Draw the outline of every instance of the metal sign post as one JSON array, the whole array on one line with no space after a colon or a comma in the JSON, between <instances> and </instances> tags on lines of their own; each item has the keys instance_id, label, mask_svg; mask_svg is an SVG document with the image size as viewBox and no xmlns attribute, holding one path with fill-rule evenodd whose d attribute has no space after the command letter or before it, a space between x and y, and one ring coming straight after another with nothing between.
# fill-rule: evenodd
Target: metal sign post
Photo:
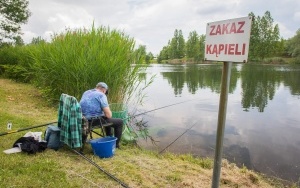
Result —
<instances>
[{"instance_id":1,"label":"metal sign post","mask_svg":"<svg viewBox=\"0 0 300 188\"><path fill-rule=\"evenodd\" d=\"M221 91L219 105L218 122L217 133L216 142L215 157L214 162L213 175L212 188L216 188L219 187L219 183L221 167L222 159L223 141L225 125L228 96L229 87L230 83L231 70L232 62L224 62L223 65L222 78L221 87Z\"/></svg>"},{"instance_id":2,"label":"metal sign post","mask_svg":"<svg viewBox=\"0 0 300 188\"><path fill-rule=\"evenodd\" d=\"M208 23L206 30L205 55L205 60L216 61L220 61L224 62L222 74L221 90L219 106L218 121L214 165L213 173L212 188L218 188L219 184L222 159L223 141L225 125L229 86L230 84L230 79L232 62L246 62L248 58L250 36L252 17L243 17L239 18L226 20Z\"/></svg>"}]
</instances>

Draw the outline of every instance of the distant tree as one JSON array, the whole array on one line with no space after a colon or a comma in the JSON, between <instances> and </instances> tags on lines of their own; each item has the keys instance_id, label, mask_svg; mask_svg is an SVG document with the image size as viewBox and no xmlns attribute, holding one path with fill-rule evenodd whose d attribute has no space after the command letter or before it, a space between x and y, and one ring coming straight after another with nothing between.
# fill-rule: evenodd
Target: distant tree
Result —
<instances>
[{"instance_id":1,"label":"distant tree","mask_svg":"<svg viewBox=\"0 0 300 188\"><path fill-rule=\"evenodd\" d=\"M162 59L162 60L166 60L170 58L169 55L169 50L170 52L169 48L171 47L167 46L164 46L162 52L161 51Z\"/></svg>"},{"instance_id":2,"label":"distant tree","mask_svg":"<svg viewBox=\"0 0 300 188\"><path fill-rule=\"evenodd\" d=\"M281 39L275 43L275 48L276 50L275 55L278 56L287 56L285 49L286 40L281 37Z\"/></svg>"},{"instance_id":3,"label":"distant tree","mask_svg":"<svg viewBox=\"0 0 300 188\"><path fill-rule=\"evenodd\" d=\"M154 57L152 53L150 52L146 55L145 60L145 61L148 65L150 62L150 61L154 59Z\"/></svg>"},{"instance_id":4,"label":"distant tree","mask_svg":"<svg viewBox=\"0 0 300 188\"><path fill-rule=\"evenodd\" d=\"M40 36L38 37L33 37L31 43L29 44L37 44L46 42L46 40L45 40Z\"/></svg>"},{"instance_id":5,"label":"distant tree","mask_svg":"<svg viewBox=\"0 0 300 188\"><path fill-rule=\"evenodd\" d=\"M261 41L264 47L262 51L261 52L261 58L264 59L265 57L269 57L275 54L277 50L275 47L276 47L275 43L279 41L280 37L279 28L277 24L273 27L273 22L274 22L269 11L268 10L262 18L260 23L261 31Z\"/></svg>"},{"instance_id":6,"label":"distant tree","mask_svg":"<svg viewBox=\"0 0 300 188\"><path fill-rule=\"evenodd\" d=\"M248 15L252 17L251 32L250 37L249 54L249 59L253 59L257 58L258 54L260 50L259 39L260 32L259 27L258 20L260 20L260 16L256 17L253 12L252 12Z\"/></svg>"},{"instance_id":7,"label":"distant tree","mask_svg":"<svg viewBox=\"0 0 300 188\"><path fill-rule=\"evenodd\" d=\"M185 57L185 40L184 38L181 30L179 30L178 41L178 58L182 58Z\"/></svg>"},{"instance_id":8,"label":"distant tree","mask_svg":"<svg viewBox=\"0 0 300 188\"><path fill-rule=\"evenodd\" d=\"M278 24L277 23L274 27L273 32L271 35L271 40L274 42L272 42L270 54L272 55L276 55L276 54L280 53L281 49L280 42L281 40L279 28Z\"/></svg>"},{"instance_id":9,"label":"distant tree","mask_svg":"<svg viewBox=\"0 0 300 188\"><path fill-rule=\"evenodd\" d=\"M24 44L24 42L22 38L20 37L22 36L16 36L15 38L14 36L15 45L19 46L23 46Z\"/></svg>"},{"instance_id":10,"label":"distant tree","mask_svg":"<svg viewBox=\"0 0 300 188\"><path fill-rule=\"evenodd\" d=\"M186 56L187 58L191 58L196 59L199 53L200 49L200 39L196 31L193 31L189 33L189 36L187 41L186 42Z\"/></svg>"},{"instance_id":11,"label":"distant tree","mask_svg":"<svg viewBox=\"0 0 300 188\"><path fill-rule=\"evenodd\" d=\"M146 46L144 45L139 45L139 46L134 52L135 57L136 61L136 62L133 63L140 62L145 62L146 52Z\"/></svg>"},{"instance_id":12,"label":"distant tree","mask_svg":"<svg viewBox=\"0 0 300 188\"><path fill-rule=\"evenodd\" d=\"M199 38L200 42L199 40L200 44L199 59L199 60L203 60L204 59L205 47L205 40L206 36L203 34L201 35L200 36L200 40Z\"/></svg>"},{"instance_id":13,"label":"distant tree","mask_svg":"<svg viewBox=\"0 0 300 188\"><path fill-rule=\"evenodd\" d=\"M300 63L300 29L298 29L295 36L287 40L286 46L288 55L292 57L295 57L296 58L296 62L299 63Z\"/></svg>"},{"instance_id":14,"label":"distant tree","mask_svg":"<svg viewBox=\"0 0 300 188\"><path fill-rule=\"evenodd\" d=\"M160 63L162 63L163 60L165 60L169 59L168 52L168 46L164 46L162 50L160 52L157 58L157 62Z\"/></svg>"},{"instance_id":15,"label":"distant tree","mask_svg":"<svg viewBox=\"0 0 300 188\"><path fill-rule=\"evenodd\" d=\"M280 38L280 34L278 25L273 26L273 19L269 11L266 11L263 17L258 16L256 17L252 11L249 15L250 17L251 15L253 19L251 29L250 44L249 51L249 55L250 59L259 59L263 60L264 58L274 56L278 51L279 50L275 47L278 47L277 43L279 42Z\"/></svg>"},{"instance_id":16,"label":"distant tree","mask_svg":"<svg viewBox=\"0 0 300 188\"><path fill-rule=\"evenodd\" d=\"M174 56L173 49L171 47L171 42L169 39L167 46L165 48L167 54L165 55L167 55L167 59L165 60L169 59L172 59Z\"/></svg>"},{"instance_id":17,"label":"distant tree","mask_svg":"<svg viewBox=\"0 0 300 188\"><path fill-rule=\"evenodd\" d=\"M205 40L205 35L201 35L199 36L196 31L191 31L193 32L190 32L188 39L186 43L186 56L187 58L191 58L196 62L197 62L204 59Z\"/></svg>"},{"instance_id":18,"label":"distant tree","mask_svg":"<svg viewBox=\"0 0 300 188\"><path fill-rule=\"evenodd\" d=\"M185 42L183 35L181 30L176 29L174 33L174 37L170 40L168 41L168 45L163 47L163 49L162 49L157 57L157 62L160 63L164 60L173 59L181 59L185 57L189 58L193 58L196 61L200 61L204 59L205 39L205 35L201 35L199 36L196 31L189 32L189 36L187 41Z\"/></svg>"},{"instance_id":19,"label":"distant tree","mask_svg":"<svg viewBox=\"0 0 300 188\"><path fill-rule=\"evenodd\" d=\"M28 11L28 6L29 2L26 0L0 0L0 43L3 43L3 40L16 40L20 39L15 37L22 35L21 34L21 24L25 24L31 14L29 10Z\"/></svg>"},{"instance_id":20,"label":"distant tree","mask_svg":"<svg viewBox=\"0 0 300 188\"><path fill-rule=\"evenodd\" d=\"M174 59L183 58L185 55L185 41L181 30L177 30L177 28L174 32L174 36L171 41L170 43L169 54L170 59Z\"/></svg>"},{"instance_id":21,"label":"distant tree","mask_svg":"<svg viewBox=\"0 0 300 188\"><path fill-rule=\"evenodd\" d=\"M174 32L174 36L173 37L169 43L170 48L169 49L169 57L170 59L174 59L178 57L178 50L177 52L178 48L178 31L177 28Z\"/></svg>"}]
</instances>

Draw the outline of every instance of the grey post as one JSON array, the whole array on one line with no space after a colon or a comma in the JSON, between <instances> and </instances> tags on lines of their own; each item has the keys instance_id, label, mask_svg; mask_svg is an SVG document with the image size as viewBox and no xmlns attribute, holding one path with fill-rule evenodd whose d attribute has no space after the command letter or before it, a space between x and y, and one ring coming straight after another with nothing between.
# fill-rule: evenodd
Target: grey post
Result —
<instances>
[{"instance_id":1,"label":"grey post","mask_svg":"<svg viewBox=\"0 0 300 188\"><path fill-rule=\"evenodd\" d=\"M221 83L221 91L219 104L218 125L217 129L216 146L215 151L214 166L213 171L212 188L218 188L219 186L220 175L222 159L223 141L225 125L228 96L229 87L230 83L230 79L232 62L223 62L222 80Z\"/></svg>"}]
</instances>

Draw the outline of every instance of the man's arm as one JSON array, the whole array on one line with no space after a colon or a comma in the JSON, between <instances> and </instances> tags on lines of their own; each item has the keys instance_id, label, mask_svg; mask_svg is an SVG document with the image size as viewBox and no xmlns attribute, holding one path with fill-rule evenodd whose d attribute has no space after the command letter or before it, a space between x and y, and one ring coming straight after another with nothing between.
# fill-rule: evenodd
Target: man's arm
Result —
<instances>
[{"instance_id":1,"label":"man's arm","mask_svg":"<svg viewBox=\"0 0 300 188\"><path fill-rule=\"evenodd\" d=\"M109 107L104 107L103 110L105 117L110 118L112 117L112 113Z\"/></svg>"}]
</instances>

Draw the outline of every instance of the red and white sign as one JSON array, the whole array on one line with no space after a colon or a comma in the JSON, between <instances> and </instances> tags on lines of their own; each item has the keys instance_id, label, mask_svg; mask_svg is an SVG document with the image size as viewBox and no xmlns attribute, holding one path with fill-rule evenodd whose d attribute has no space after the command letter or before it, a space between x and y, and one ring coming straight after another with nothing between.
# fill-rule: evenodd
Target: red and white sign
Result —
<instances>
[{"instance_id":1,"label":"red and white sign","mask_svg":"<svg viewBox=\"0 0 300 188\"><path fill-rule=\"evenodd\" d=\"M206 30L205 55L205 60L219 61L228 62L246 62L248 58L248 54L250 38L251 27L252 17L243 17L241 18L232 19L221 21L208 23Z\"/></svg>"}]
</instances>

